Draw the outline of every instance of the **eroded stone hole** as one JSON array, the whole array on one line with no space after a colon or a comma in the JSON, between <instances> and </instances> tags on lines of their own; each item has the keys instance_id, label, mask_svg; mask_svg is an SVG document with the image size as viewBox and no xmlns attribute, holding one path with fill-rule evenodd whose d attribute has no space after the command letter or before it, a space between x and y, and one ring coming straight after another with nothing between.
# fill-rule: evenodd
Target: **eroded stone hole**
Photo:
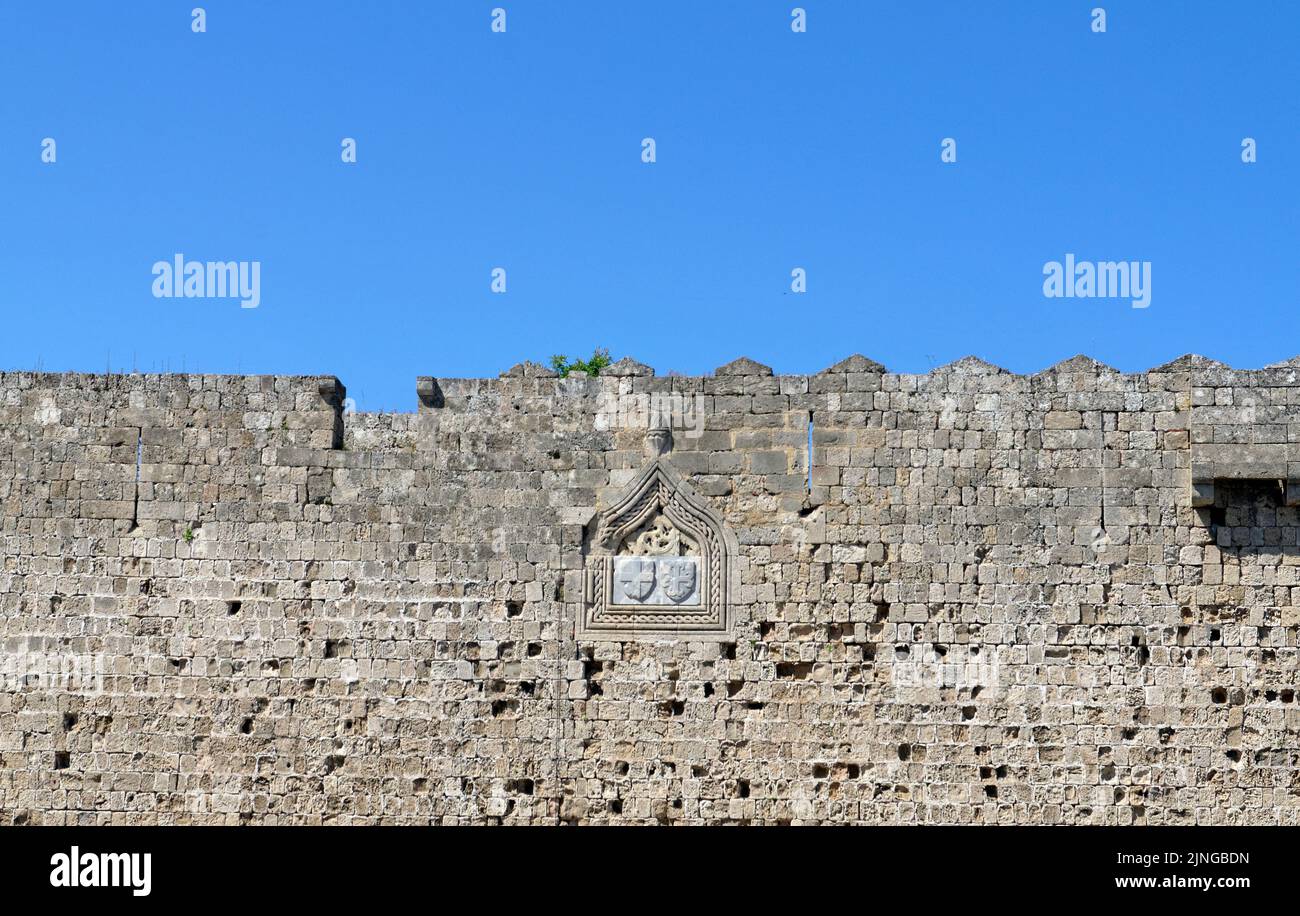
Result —
<instances>
[{"instance_id":1,"label":"eroded stone hole","mask_svg":"<svg viewBox=\"0 0 1300 916\"><path fill-rule=\"evenodd\" d=\"M587 683L588 692L589 696L603 696L603 689L599 681L599 676L604 672L604 663L593 659L588 649L587 656L583 661L582 679Z\"/></svg>"},{"instance_id":2,"label":"eroded stone hole","mask_svg":"<svg viewBox=\"0 0 1300 916\"><path fill-rule=\"evenodd\" d=\"M662 715L669 717L676 717L684 714L684 702L676 700L669 700L661 703L659 708Z\"/></svg>"}]
</instances>

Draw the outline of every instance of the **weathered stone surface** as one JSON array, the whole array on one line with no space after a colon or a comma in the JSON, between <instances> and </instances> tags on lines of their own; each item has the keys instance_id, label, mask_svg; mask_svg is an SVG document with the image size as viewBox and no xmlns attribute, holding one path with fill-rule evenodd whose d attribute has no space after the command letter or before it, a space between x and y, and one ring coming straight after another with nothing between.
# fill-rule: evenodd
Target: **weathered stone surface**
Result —
<instances>
[{"instance_id":1,"label":"weathered stone surface","mask_svg":"<svg viewBox=\"0 0 1300 916\"><path fill-rule=\"evenodd\" d=\"M558 377L558 373L550 368L531 361L525 361L515 365L501 374L501 378L543 378Z\"/></svg>"},{"instance_id":2,"label":"weathered stone surface","mask_svg":"<svg viewBox=\"0 0 1300 916\"><path fill-rule=\"evenodd\" d=\"M444 400L442 391L437 379L430 377L418 377L417 382L417 398L421 406L434 408L444 406Z\"/></svg>"},{"instance_id":3,"label":"weathered stone surface","mask_svg":"<svg viewBox=\"0 0 1300 916\"><path fill-rule=\"evenodd\" d=\"M860 354L855 354L825 369L823 373L837 374L852 373L882 373L886 371L885 367L881 364L865 357Z\"/></svg>"},{"instance_id":4,"label":"weathered stone surface","mask_svg":"<svg viewBox=\"0 0 1300 916\"><path fill-rule=\"evenodd\" d=\"M1295 675L1300 649L1300 384L1295 367L1236 371L1206 359L1130 375L1079 364L1025 377L970 359L921 376L867 370L852 358L843 371L777 378L751 367L716 378L584 377L562 384L540 365L494 379L420 379L418 413L344 414L341 388L320 377L0 374L0 823L104 823L1300 823L1292 766L1300 751ZM652 590L599 626L595 572L634 556L654 561ZM682 611L677 621L634 616ZM656 395L675 408L647 410Z\"/></svg>"},{"instance_id":5,"label":"weathered stone surface","mask_svg":"<svg viewBox=\"0 0 1300 916\"><path fill-rule=\"evenodd\" d=\"M1007 374L1007 370L974 356L966 356L934 369L933 374L946 373L976 375L990 375Z\"/></svg>"},{"instance_id":6,"label":"weathered stone surface","mask_svg":"<svg viewBox=\"0 0 1300 916\"><path fill-rule=\"evenodd\" d=\"M601 374L614 377L651 377L655 375L654 369L629 357L623 357L601 370Z\"/></svg>"},{"instance_id":7,"label":"weathered stone surface","mask_svg":"<svg viewBox=\"0 0 1300 916\"><path fill-rule=\"evenodd\" d=\"M715 376L770 376L774 373L771 368L746 357L743 356L715 369Z\"/></svg>"},{"instance_id":8,"label":"weathered stone surface","mask_svg":"<svg viewBox=\"0 0 1300 916\"><path fill-rule=\"evenodd\" d=\"M1230 369L1227 364L1201 355L1188 353L1162 365L1152 368L1149 372L1164 372L1187 371L1197 369Z\"/></svg>"},{"instance_id":9,"label":"weathered stone surface","mask_svg":"<svg viewBox=\"0 0 1300 916\"><path fill-rule=\"evenodd\" d=\"M1107 373L1115 373L1117 370L1086 355L1080 354L1059 362L1042 371L1039 375L1063 373L1088 373L1092 374Z\"/></svg>"},{"instance_id":10,"label":"weathered stone surface","mask_svg":"<svg viewBox=\"0 0 1300 916\"><path fill-rule=\"evenodd\" d=\"M318 390L322 398L330 405L341 405L346 395L346 390L340 380L333 376L320 377L318 384Z\"/></svg>"}]
</instances>

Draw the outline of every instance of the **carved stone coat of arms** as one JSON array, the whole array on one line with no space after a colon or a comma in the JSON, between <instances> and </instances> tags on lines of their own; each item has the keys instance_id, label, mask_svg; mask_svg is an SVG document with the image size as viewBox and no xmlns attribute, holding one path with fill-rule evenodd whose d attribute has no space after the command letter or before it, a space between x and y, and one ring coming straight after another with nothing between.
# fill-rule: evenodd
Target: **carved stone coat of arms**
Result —
<instances>
[{"instance_id":1,"label":"carved stone coat of arms","mask_svg":"<svg viewBox=\"0 0 1300 916\"><path fill-rule=\"evenodd\" d=\"M734 540L713 512L672 469L662 457L648 465L618 501L593 521L584 578L585 586L579 625L579 637L595 639L633 639L679 637L730 640L731 620L729 610L731 562L736 552Z\"/></svg>"}]
</instances>

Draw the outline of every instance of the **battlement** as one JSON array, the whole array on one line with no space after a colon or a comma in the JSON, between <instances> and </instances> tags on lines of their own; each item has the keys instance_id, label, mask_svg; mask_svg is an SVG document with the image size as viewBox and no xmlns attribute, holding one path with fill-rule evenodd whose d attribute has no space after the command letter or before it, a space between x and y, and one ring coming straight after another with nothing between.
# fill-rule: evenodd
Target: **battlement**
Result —
<instances>
[{"instance_id":1,"label":"battlement","mask_svg":"<svg viewBox=\"0 0 1300 916\"><path fill-rule=\"evenodd\" d=\"M855 390L859 387L837 384L851 377L881 378L882 383L873 390L915 390L921 387L938 388L956 381L986 380L989 387L1058 379L1067 384L1082 384L1086 379L1109 380L1148 378L1188 378L1198 387L1300 387L1300 357L1261 368L1240 369L1191 353L1142 372L1126 373L1081 354L1032 373L1016 373L970 355L922 373L893 373L879 363L856 354L812 375L776 375L772 368L742 356L704 376L657 375L654 369L627 356L605 368L599 376L571 375L565 378L543 365L523 361L493 378L442 378L424 375L417 380L417 400L421 406L434 407L440 391L450 386L462 391L499 389L546 390L543 386L572 386L577 382L607 384L613 379L624 385L673 385L712 393L789 391L791 386L814 393ZM19 370L0 372L0 391L29 390L73 390L95 393L106 402L128 395L157 399L187 397L196 403L218 397L228 405L277 403L290 408L286 397L309 396L313 391L330 402L341 404L346 392L341 381L332 375L293 376L263 375L34 372ZM592 391L591 383L579 390ZM792 380L806 380L806 387Z\"/></svg>"},{"instance_id":2,"label":"battlement","mask_svg":"<svg viewBox=\"0 0 1300 916\"><path fill-rule=\"evenodd\" d=\"M1258 369L1237 369L1192 353L1141 373L1124 373L1081 354L1032 374L1017 374L970 356L921 374L894 374L875 361L856 354L814 375L775 375L771 368L743 356L718 368L711 376L656 376L654 369L625 356L598 376L561 376L537 363L522 362L494 378L418 378L415 410L428 414L425 425L401 420L401 414L356 414L347 409L345 385L333 376L255 376L0 372L0 425L38 424L154 428L234 425L240 428L284 432L276 440L286 446L342 449L352 431L355 444L374 449L405 447L421 429L432 429L445 412L495 412L506 402L512 411L542 415L612 413L615 424L633 418L632 426L673 425L674 406L695 423L708 416L725 426L726 417L754 413L786 416L794 411L807 422L873 424L868 414L884 415L904 399L978 393L996 396L997 400L956 405L946 410L1038 412L1051 440L1074 439L1086 447L1084 413L1112 414L1152 408L1160 391L1177 395L1156 410L1162 428L1185 430L1194 505L1212 505L1215 480L1273 480L1283 482L1287 506L1300 501L1300 422L1294 417L1300 398L1300 358ZM643 407L616 404L601 411L597 401L648 396ZM680 404L669 403L663 395L680 395Z\"/></svg>"}]
</instances>

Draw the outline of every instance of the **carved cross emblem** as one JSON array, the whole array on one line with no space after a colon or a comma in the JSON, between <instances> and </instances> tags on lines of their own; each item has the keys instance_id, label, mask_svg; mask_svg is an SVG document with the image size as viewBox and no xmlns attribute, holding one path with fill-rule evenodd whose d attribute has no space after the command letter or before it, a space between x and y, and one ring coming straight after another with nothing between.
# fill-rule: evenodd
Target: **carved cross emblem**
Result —
<instances>
[{"instance_id":1,"label":"carved cross emblem","mask_svg":"<svg viewBox=\"0 0 1300 916\"><path fill-rule=\"evenodd\" d=\"M655 582L655 564L653 560L631 559L622 563L618 572L618 581L626 595L632 600L643 601L650 595L654 588Z\"/></svg>"},{"instance_id":2,"label":"carved cross emblem","mask_svg":"<svg viewBox=\"0 0 1300 916\"><path fill-rule=\"evenodd\" d=\"M693 593L696 585L697 568L694 559L684 558L680 559L663 559L658 561L658 574L662 591L667 597L676 602L682 601Z\"/></svg>"}]
</instances>

